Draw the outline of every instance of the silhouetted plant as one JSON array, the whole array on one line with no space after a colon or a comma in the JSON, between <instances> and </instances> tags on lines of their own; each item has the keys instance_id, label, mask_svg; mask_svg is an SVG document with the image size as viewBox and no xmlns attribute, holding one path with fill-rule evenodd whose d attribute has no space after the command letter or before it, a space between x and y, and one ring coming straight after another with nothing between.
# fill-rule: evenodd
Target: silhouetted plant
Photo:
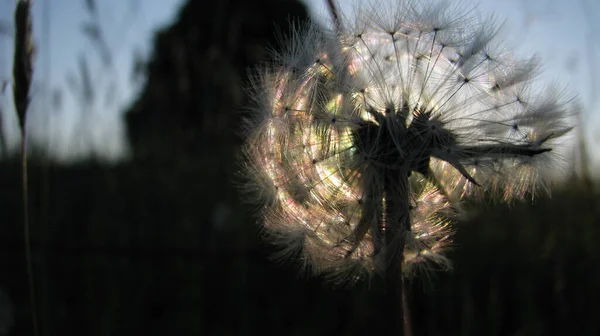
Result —
<instances>
[{"instance_id":1,"label":"silhouetted plant","mask_svg":"<svg viewBox=\"0 0 600 336\"><path fill-rule=\"evenodd\" d=\"M24 240L27 273L28 275L29 289L34 335L38 335L37 316L37 309L35 297L32 260L31 253L28 190L27 144L26 120L30 99L29 94L33 73L33 64L34 44L32 34L31 5L30 0L21 0L16 3L14 18L15 26L13 68L13 101L17 115L21 137L21 153L23 216Z\"/></svg>"},{"instance_id":2,"label":"silhouetted plant","mask_svg":"<svg viewBox=\"0 0 600 336\"><path fill-rule=\"evenodd\" d=\"M450 241L449 219L462 198L491 196L503 201L531 197L550 190L552 183L566 168L564 135L572 129L573 109L560 91L550 88L539 89L532 80L538 63L535 58L524 60L513 59L500 45L498 30L490 18L482 19L460 7L438 2L408 0L388 6L380 2L358 5L351 14L334 15L334 29L324 31L315 25L297 28L287 43L288 49L274 55L272 63L259 70L253 80L253 91L258 105L248 123L245 171L251 200L260 204L267 238L281 248L280 259L298 258L312 274L324 274L339 282L350 282L374 274L383 275L391 298L402 300L402 288L398 280L435 265L448 270L450 262L443 253Z\"/></svg>"}]
</instances>

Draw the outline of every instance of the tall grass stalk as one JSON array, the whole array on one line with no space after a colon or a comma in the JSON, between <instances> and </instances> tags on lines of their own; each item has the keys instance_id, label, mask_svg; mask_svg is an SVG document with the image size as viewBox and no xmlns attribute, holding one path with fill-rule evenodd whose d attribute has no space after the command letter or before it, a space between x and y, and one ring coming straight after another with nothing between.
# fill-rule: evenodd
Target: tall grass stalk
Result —
<instances>
[{"instance_id":1,"label":"tall grass stalk","mask_svg":"<svg viewBox=\"0 0 600 336\"><path fill-rule=\"evenodd\" d=\"M28 0L17 0L14 18L15 24L13 71L13 92L15 109L17 114L21 136L21 148L23 211L23 221L25 253L31 310L34 335L39 335L38 326L37 311L31 249L31 241L29 215L28 184L27 149L27 139L26 120L30 99L29 94L33 72L33 65L34 43L32 35L31 2Z\"/></svg>"}]
</instances>

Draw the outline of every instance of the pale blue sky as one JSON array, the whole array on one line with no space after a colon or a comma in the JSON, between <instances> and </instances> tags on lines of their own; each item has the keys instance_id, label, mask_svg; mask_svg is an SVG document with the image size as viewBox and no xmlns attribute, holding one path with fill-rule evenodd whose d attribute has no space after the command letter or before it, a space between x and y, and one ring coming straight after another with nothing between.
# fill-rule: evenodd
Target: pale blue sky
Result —
<instances>
[{"instance_id":1,"label":"pale blue sky","mask_svg":"<svg viewBox=\"0 0 600 336\"><path fill-rule=\"evenodd\" d=\"M37 45L32 102L29 119L30 133L35 142L40 142L47 146L52 155L62 161L82 159L93 153L110 161L117 160L127 154L126 137L121 119L121 113L126 107L137 90L130 80L133 51L137 49L146 54L151 46L154 29L169 23L177 13L181 0L97 0L97 16L103 30L106 42L112 54L112 66L104 66L96 47L82 34L82 25L92 19L86 9L86 0L35 0L33 7L34 38ZM79 78L79 58L83 53L87 58L92 82L97 92L97 101L90 106L82 106L68 81L68 77ZM5 129L12 147L18 146L18 132L10 98L13 93L7 92L7 97L0 97L0 106L4 109ZM0 79L10 78L12 51L12 38L0 37ZM0 0L0 21L12 24L13 9L15 0ZM61 92L62 109L57 111L51 107L53 93L57 90ZM112 103L107 104L103 96L114 93Z\"/></svg>"},{"instance_id":2,"label":"pale blue sky","mask_svg":"<svg viewBox=\"0 0 600 336\"><path fill-rule=\"evenodd\" d=\"M116 160L126 154L126 136L119 118L137 89L130 81L132 51L136 48L146 52L150 46L154 29L168 23L175 15L182 0L97 0L99 17L109 47L113 53L113 67L103 67L101 60L93 46L81 33L81 27L88 19L84 0L34 0L34 33L38 49L35 79L36 83L30 121L31 132L38 141L47 145L54 156L62 160L82 158L93 152L109 160ZM595 168L600 168L600 66L600 2L595 0L461 0L467 5L475 3L483 14L495 14L498 20L505 20L504 30L509 46L515 47L519 54L527 55L538 54L543 62L543 77L567 85L570 92L578 95L584 105L584 127ZM68 85L67 76L78 75L78 56L85 52L91 69L91 76L101 98L92 106L81 107ZM10 77L11 39L0 35L0 80ZM0 105L5 111L5 132L10 135L11 144L17 145L16 124L10 100L0 97ZM12 12L15 0L0 0L0 21L12 24ZM62 91L63 109L54 112L49 104L52 96L47 94L48 89ZM306 0L315 14L328 18L324 0ZM107 105L101 97L111 90L117 92L116 101ZM339 0L344 5L352 2ZM79 134L92 134L85 138ZM48 7L49 15L43 16Z\"/></svg>"}]
</instances>

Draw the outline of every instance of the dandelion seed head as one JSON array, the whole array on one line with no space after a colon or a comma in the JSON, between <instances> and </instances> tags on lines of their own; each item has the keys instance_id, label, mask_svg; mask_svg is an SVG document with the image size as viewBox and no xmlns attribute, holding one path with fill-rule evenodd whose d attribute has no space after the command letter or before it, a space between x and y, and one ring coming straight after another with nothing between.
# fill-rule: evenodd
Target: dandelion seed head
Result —
<instances>
[{"instance_id":1,"label":"dandelion seed head","mask_svg":"<svg viewBox=\"0 0 600 336\"><path fill-rule=\"evenodd\" d=\"M273 64L258 71L253 79L253 94L257 106L249 122L245 154L245 171L253 201L258 202L265 231L269 239L281 248L281 259L296 256L308 270L346 281L381 270L387 259L379 257L382 253L400 253L405 275L437 265L444 269L451 265L443 252L451 242L450 219L460 198L490 195L508 201L532 196L550 189L556 171L566 167L565 136L573 126L568 117L575 112L560 91L538 87L533 80L539 63L536 58L517 60L501 47L497 28L482 20L471 10L441 2L401 1L384 6L383 2L360 3L352 12L341 15L340 30L327 30L312 24L296 28L286 42L287 49L274 55ZM385 240L382 235L397 238Z\"/></svg>"}]
</instances>

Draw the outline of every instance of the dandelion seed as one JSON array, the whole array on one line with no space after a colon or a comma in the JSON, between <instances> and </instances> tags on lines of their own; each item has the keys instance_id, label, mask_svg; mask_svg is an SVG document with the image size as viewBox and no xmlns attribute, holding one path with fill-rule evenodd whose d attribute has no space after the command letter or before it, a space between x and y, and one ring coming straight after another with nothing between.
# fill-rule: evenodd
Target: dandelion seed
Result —
<instances>
[{"instance_id":1,"label":"dandelion seed","mask_svg":"<svg viewBox=\"0 0 600 336\"><path fill-rule=\"evenodd\" d=\"M463 197L495 196L505 201L530 197L549 190L556 171L565 168L563 141L572 126L569 121L573 112L564 96L552 90L540 89L533 80L538 64L537 59L517 60L499 46L498 31L487 20L478 25L473 12L442 3L402 1L391 9L373 5L359 5L352 15L339 15L338 29L326 31L314 25L295 29L285 51L275 55L273 65L260 70L252 80L257 106L248 124L245 171L252 200L259 202L266 236L282 249L280 258L298 257L311 273L330 275L340 281L352 281L363 276L397 269L407 276L436 265L444 269L451 267L443 252L451 241L450 217Z\"/></svg>"}]
</instances>

